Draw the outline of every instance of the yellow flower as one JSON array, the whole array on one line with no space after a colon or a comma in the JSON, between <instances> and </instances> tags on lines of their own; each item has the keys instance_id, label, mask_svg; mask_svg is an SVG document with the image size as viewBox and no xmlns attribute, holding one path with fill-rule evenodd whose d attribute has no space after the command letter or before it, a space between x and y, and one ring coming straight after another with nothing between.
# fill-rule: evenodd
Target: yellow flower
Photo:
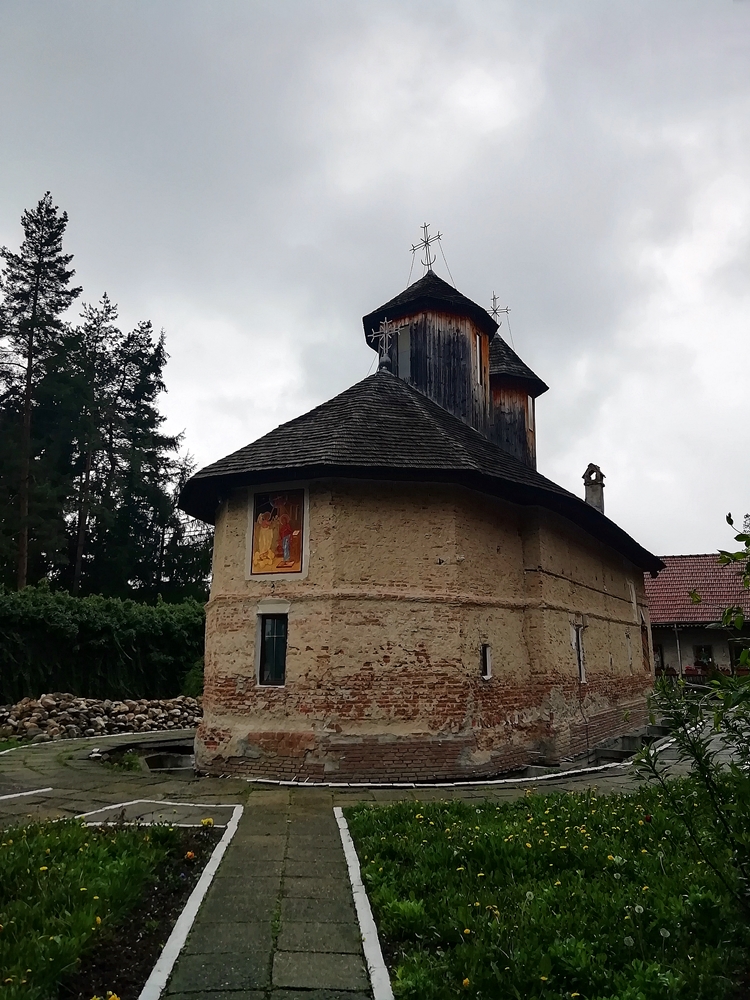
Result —
<instances>
[{"instance_id":1,"label":"yellow flower","mask_svg":"<svg viewBox=\"0 0 750 1000\"><path fill-rule=\"evenodd\" d=\"M527 842L525 846L528 848L531 848L532 845L531 844Z\"/></svg>"},{"instance_id":2,"label":"yellow flower","mask_svg":"<svg viewBox=\"0 0 750 1000\"><path fill-rule=\"evenodd\" d=\"M48 869L48 867L46 866L42 866L38 869L41 871L47 871Z\"/></svg>"},{"instance_id":3,"label":"yellow flower","mask_svg":"<svg viewBox=\"0 0 750 1000\"><path fill-rule=\"evenodd\" d=\"M469 986L470 982L469 978L465 978L462 982L463 987L465 988Z\"/></svg>"},{"instance_id":4,"label":"yellow flower","mask_svg":"<svg viewBox=\"0 0 750 1000\"><path fill-rule=\"evenodd\" d=\"M561 885L561 881L559 880L555 882L555 886L557 886Z\"/></svg>"},{"instance_id":5,"label":"yellow flower","mask_svg":"<svg viewBox=\"0 0 750 1000\"><path fill-rule=\"evenodd\" d=\"M87 891L87 888L85 887L81 887L80 891L83 892Z\"/></svg>"},{"instance_id":6,"label":"yellow flower","mask_svg":"<svg viewBox=\"0 0 750 1000\"><path fill-rule=\"evenodd\" d=\"M101 925L102 919L101 921L101 917L97 915L95 919L95 921L97 925Z\"/></svg>"},{"instance_id":7,"label":"yellow flower","mask_svg":"<svg viewBox=\"0 0 750 1000\"><path fill-rule=\"evenodd\" d=\"M547 977L545 976L540 976L540 980L543 981L547 981Z\"/></svg>"},{"instance_id":8,"label":"yellow flower","mask_svg":"<svg viewBox=\"0 0 750 1000\"><path fill-rule=\"evenodd\" d=\"M471 931L469 930L471 929L465 928L463 932L464 935L470 935Z\"/></svg>"},{"instance_id":9,"label":"yellow flower","mask_svg":"<svg viewBox=\"0 0 750 1000\"><path fill-rule=\"evenodd\" d=\"M208 817L201 820L201 825L204 827L214 827L214 821L212 817Z\"/></svg>"},{"instance_id":10,"label":"yellow flower","mask_svg":"<svg viewBox=\"0 0 750 1000\"><path fill-rule=\"evenodd\" d=\"M192 860L196 857L193 851L187 851L185 857L186 860Z\"/></svg>"},{"instance_id":11,"label":"yellow flower","mask_svg":"<svg viewBox=\"0 0 750 1000\"><path fill-rule=\"evenodd\" d=\"M612 861L614 860L614 856L610 854L610 855L607 856L607 859Z\"/></svg>"},{"instance_id":12,"label":"yellow flower","mask_svg":"<svg viewBox=\"0 0 750 1000\"><path fill-rule=\"evenodd\" d=\"M646 849L642 849L641 852L642 853L648 853Z\"/></svg>"},{"instance_id":13,"label":"yellow flower","mask_svg":"<svg viewBox=\"0 0 750 1000\"><path fill-rule=\"evenodd\" d=\"M580 993L576 992L572 993L571 992L571 997L579 997L580 995Z\"/></svg>"},{"instance_id":14,"label":"yellow flower","mask_svg":"<svg viewBox=\"0 0 750 1000\"><path fill-rule=\"evenodd\" d=\"M646 884L641 891L645 891L644 892L648 890L649 888Z\"/></svg>"},{"instance_id":15,"label":"yellow flower","mask_svg":"<svg viewBox=\"0 0 750 1000\"><path fill-rule=\"evenodd\" d=\"M588 845L584 845L583 848L583 850L587 850L588 849Z\"/></svg>"},{"instance_id":16,"label":"yellow flower","mask_svg":"<svg viewBox=\"0 0 750 1000\"><path fill-rule=\"evenodd\" d=\"M478 873L477 877L485 877L485 873L481 872L479 873Z\"/></svg>"},{"instance_id":17,"label":"yellow flower","mask_svg":"<svg viewBox=\"0 0 750 1000\"><path fill-rule=\"evenodd\" d=\"M464 867L460 867L455 870L459 872L465 870Z\"/></svg>"}]
</instances>

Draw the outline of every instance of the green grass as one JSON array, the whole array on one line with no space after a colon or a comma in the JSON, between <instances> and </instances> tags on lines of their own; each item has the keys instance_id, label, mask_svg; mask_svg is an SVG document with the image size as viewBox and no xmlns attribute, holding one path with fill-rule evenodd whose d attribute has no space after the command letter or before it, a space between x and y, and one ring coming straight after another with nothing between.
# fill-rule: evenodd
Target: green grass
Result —
<instances>
[{"instance_id":1,"label":"green grass","mask_svg":"<svg viewBox=\"0 0 750 1000\"><path fill-rule=\"evenodd\" d=\"M146 884L153 878L157 866L179 843L179 831L168 827L88 828L73 819L5 829L0 835L0 999L5 1000L45 1000L56 995L56 986L65 975L75 969L78 960L105 926L121 917L136 905Z\"/></svg>"},{"instance_id":2,"label":"green grass","mask_svg":"<svg viewBox=\"0 0 750 1000\"><path fill-rule=\"evenodd\" d=\"M747 927L727 891L694 846L683 824L671 814L660 790L647 787L631 795L599 796L595 793L530 796L509 804L403 803L384 808L361 805L346 812L398 997L430 1000L457 996L597 1000L716 1000L730 993L737 978L750 964ZM693 784L681 781L676 791L690 806L699 824L711 822L708 810Z\"/></svg>"}]
</instances>

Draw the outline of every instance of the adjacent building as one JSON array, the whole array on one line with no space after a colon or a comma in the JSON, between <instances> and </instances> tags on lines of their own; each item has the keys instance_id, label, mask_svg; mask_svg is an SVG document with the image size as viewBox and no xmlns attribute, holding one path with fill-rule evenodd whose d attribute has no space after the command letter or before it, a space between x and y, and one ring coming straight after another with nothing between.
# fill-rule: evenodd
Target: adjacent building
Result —
<instances>
[{"instance_id":1,"label":"adjacent building","mask_svg":"<svg viewBox=\"0 0 750 1000\"><path fill-rule=\"evenodd\" d=\"M726 607L742 608L750 621L750 592L742 587L742 570L738 564L722 566L716 553L708 554L662 556L665 567L656 578L646 577L645 586L651 621L656 674L689 678L705 677L716 669L728 674L735 671L741 650L750 644L750 635L747 630L735 631L715 627Z\"/></svg>"}]
</instances>

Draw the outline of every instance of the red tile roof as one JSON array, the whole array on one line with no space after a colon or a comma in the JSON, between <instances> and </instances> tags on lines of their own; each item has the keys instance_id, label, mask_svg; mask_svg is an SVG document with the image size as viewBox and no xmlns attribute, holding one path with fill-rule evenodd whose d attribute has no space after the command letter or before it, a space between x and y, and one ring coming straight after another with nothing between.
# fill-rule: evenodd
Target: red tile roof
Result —
<instances>
[{"instance_id":1,"label":"red tile roof","mask_svg":"<svg viewBox=\"0 0 750 1000\"><path fill-rule=\"evenodd\" d=\"M645 573L645 587L652 625L710 623L719 620L724 609L730 606L740 606L750 618L750 591L743 589L741 581L741 564L720 565L717 554L662 556L665 567L655 580ZM696 590L702 599L699 604L692 603L689 595L691 590Z\"/></svg>"}]
</instances>

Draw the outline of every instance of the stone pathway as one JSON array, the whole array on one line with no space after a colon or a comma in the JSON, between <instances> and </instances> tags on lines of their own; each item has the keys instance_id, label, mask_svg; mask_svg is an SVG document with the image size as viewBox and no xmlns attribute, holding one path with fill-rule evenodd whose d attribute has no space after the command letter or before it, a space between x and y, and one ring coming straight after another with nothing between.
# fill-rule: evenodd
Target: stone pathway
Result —
<instances>
[{"instance_id":1,"label":"stone pathway","mask_svg":"<svg viewBox=\"0 0 750 1000\"><path fill-rule=\"evenodd\" d=\"M330 803L316 792L260 791L253 793L251 809L246 810L176 966L166 993L172 999L196 1000L204 994L214 1000L231 996L232 1000L291 1000L296 997L312 1000L363 1000L371 996L341 843Z\"/></svg>"},{"instance_id":2,"label":"stone pathway","mask_svg":"<svg viewBox=\"0 0 750 1000\"><path fill-rule=\"evenodd\" d=\"M114 770L87 758L95 742L67 741L19 749L0 757L0 796L47 787L52 790L36 796L0 799L0 826L38 818L71 816L138 799L156 800L165 806L129 805L127 818L177 815L168 802L215 804L216 822L225 822L229 810L220 811L219 804L246 806L240 825L204 901L167 988L165 1000L362 1000L371 996L342 846L332 807L365 801L382 804L403 799L430 801L458 798L469 801L508 801L531 792L571 791L594 786L602 793L632 789L638 781L630 768L615 768L593 774L575 774L547 781L416 789L381 789L269 788L234 779L216 779ZM130 735L106 740L106 746L134 743ZM165 733L138 739L150 745L164 743ZM170 739L191 738L189 733L169 733Z\"/></svg>"}]
</instances>

